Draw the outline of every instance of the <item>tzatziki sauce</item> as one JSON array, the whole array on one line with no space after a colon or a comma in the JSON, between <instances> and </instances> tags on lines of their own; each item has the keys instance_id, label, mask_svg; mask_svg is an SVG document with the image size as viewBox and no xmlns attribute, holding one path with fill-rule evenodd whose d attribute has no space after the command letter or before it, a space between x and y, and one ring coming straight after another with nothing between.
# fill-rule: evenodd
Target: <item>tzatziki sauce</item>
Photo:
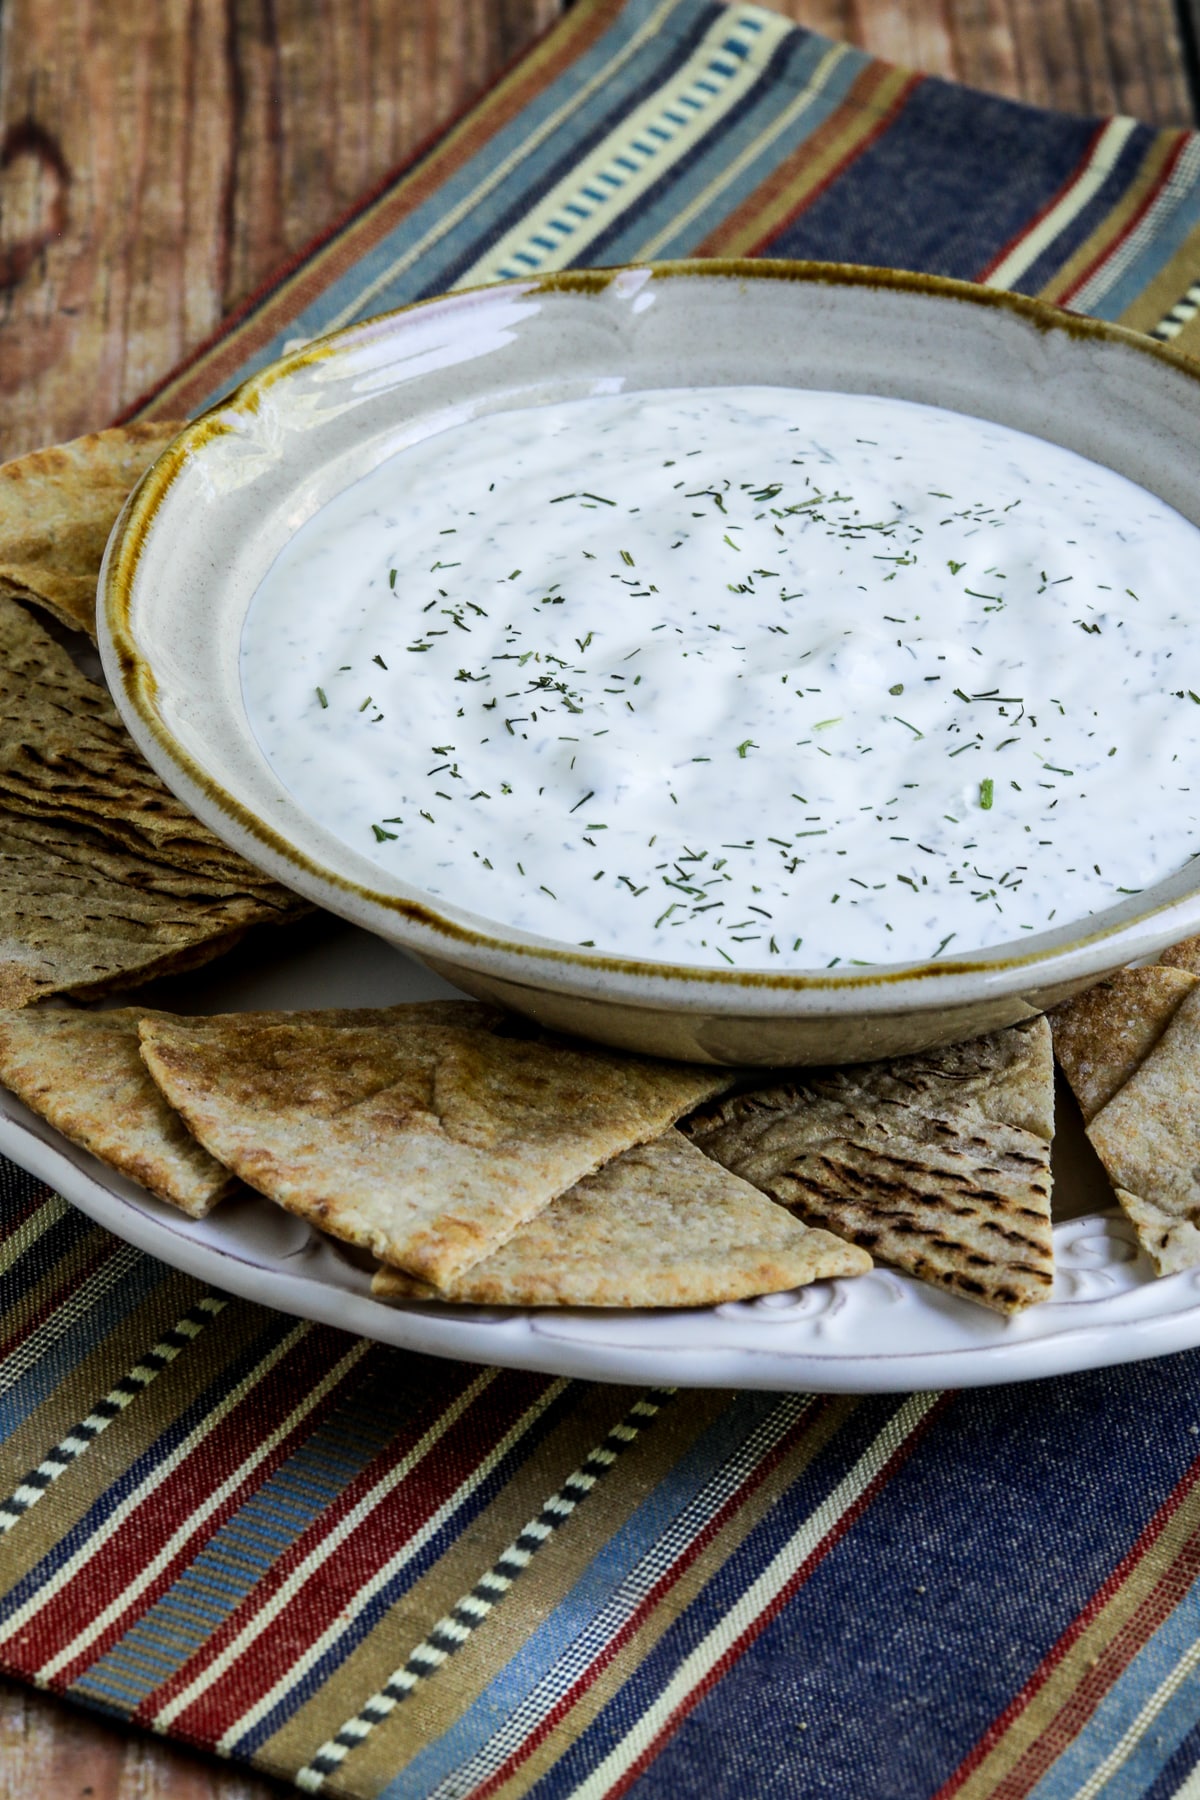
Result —
<instances>
[{"instance_id":1,"label":"tzatziki sauce","mask_svg":"<svg viewBox=\"0 0 1200 1800\"><path fill-rule=\"evenodd\" d=\"M313 817L396 877L498 925L596 951L686 965L814 969L950 958L1087 918L1179 869L1200 849L1194 779L1200 723L1200 637L1191 613L1200 531L1166 504L1125 478L1060 447L990 422L897 399L763 386L622 393L491 414L405 448L315 513L285 545L254 596L244 627L240 670L249 720L276 775Z\"/></svg>"}]
</instances>

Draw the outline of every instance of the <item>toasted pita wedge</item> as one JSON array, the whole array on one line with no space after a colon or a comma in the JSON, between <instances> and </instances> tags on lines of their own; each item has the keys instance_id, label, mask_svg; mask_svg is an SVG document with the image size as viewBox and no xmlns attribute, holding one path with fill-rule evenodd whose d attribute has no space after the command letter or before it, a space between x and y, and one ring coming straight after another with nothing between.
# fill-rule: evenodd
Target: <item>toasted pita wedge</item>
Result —
<instances>
[{"instance_id":1,"label":"toasted pita wedge","mask_svg":"<svg viewBox=\"0 0 1200 1800\"><path fill-rule=\"evenodd\" d=\"M293 918L308 907L285 890L271 886L247 893L234 882L209 884L196 874L112 848L100 834L75 826L0 813L0 1007L19 1007L54 993L91 999L155 977L196 967L231 948L251 925Z\"/></svg>"},{"instance_id":2,"label":"toasted pita wedge","mask_svg":"<svg viewBox=\"0 0 1200 1800\"><path fill-rule=\"evenodd\" d=\"M501 1244L559 1193L634 1143L659 1135L690 1107L728 1086L728 1074L504 1037L488 1031L423 1019L412 1014L386 1027L330 1029L306 1023L222 1032L213 1021L198 1030L153 1019L141 1028L143 1056L155 1080L208 1151L260 1191L333 1235L357 1244L434 1286L444 1286Z\"/></svg>"},{"instance_id":3,"label":"toasted pita wedge","mask_svg":"<svg viewBox=\"0 0 1200 1800\"><path fill-rule=\"evenodd\" d=\"M1176 967L1200 975L1200 935L1182 940L1160 954L1159 961L1160 966Z\"/></svg>"},{"instance_id":4,"label":"toasted pita wedge","mask_svg":"<svg viewBox=\"0 0 1200 1800\"><path fill-rule=\"evenodd\" d=\"M1141 1064L1162 1035L1187 993L1196 985L1197 977L1181 967L1151 965L1119 971L1049 1013L1054 1051L1083 1114L1085 1125L1102 1109Z\"/></svg>"},{"instance_id":5,"label":"toasted pita wedge","mask_svg":"<svg viewBox=\"0 0 1200 1800\"><path fill-rule=\"evenodd\" d=\"M283 890L219 840L169 790L141 756L105 690L81 674L66 651L20 606L0 597L0 809L25 816L81 826L99 832L114 849L183 869L203 882L271 896L277 906Z\"/></svg>"},{"instance_id":6,"label":"toasted pita wedge","mask_svg":"<svg viewBox=\"0 0 1200 1800\"><path fill-rule=\"evenodd\" d=\"M28 454L0 466L0 593L44 608L62 623L96 637L95 604L98 575L107 539L130 490L182 426L177 423L144 423L107 430Z\"/></svg>"},{"instance_id":7,"label":"toasted pita wedge","mask_svg":"<svg viewBox=\"0 0 1200 1800\"><path fill-rule=\"evenodd\" d=\"M18 605L0 597L0 1003L11 1008L55 992L87 999L156 975L194 966L228 949L249 925L295 917L308 906L226 847L165 788L137 751L104 690L81 675L65 651Z\"/></svg>"},{"instance_id":8,"label":"toasted pita wedge","mask_svg":"<svg viewBox=\"0 0 1200 1800\"><path fill-rule=\"evenodd\" d=\"M1053 1112L1053 1069L1048 1025L1041 1018L975 1041L886 1063L813 1074L722 1101L687 1123L688 1133L705 1151L813 1224L825 1226L888 1263L1000 1312L1012 1313L1047 1297L1053 1278L1049 1150Z\"/></svg>"},{"instance_id":9,"label":"toasted pita wedge","mask_svg":"<svg viewBox=\"0 0 1200 1800\"><path fill-rule=\"evenodd\" d=\"M152 1079L140 1053L139 1021L176 1017L149 1009L76 1010L36 1008L0 1012L0 1080L59 1131L111 1166L195 1218L205 1216L217 1202L242 1184L195 1140ZM273 1023L313 1021L332 1029L391 1023L402 1008L357 1008L285 1013L248 1013L224 1016L222 1031L259 1030ZM490 1028L506 1019L500 1010L467 1000L429 1001L412 1008L426 1021ZM202 1032L208 1019L181 1020Z\"/></svg>"},{"instance_id":10,"label":"toasted pita wedge","mask_svg":"<svg viewBox=\"0 0 1200 1800\"><path fill-rule=\"evenodd\" d=\"M196 1219L205 1215L237 1185L235 1178L197 1143L151 1079L139 1054L138 1025L144 1014L130 1009L101 1012L28 1009L0 1013L0 1080L60 1132L110 1166Z\"/></svg>"},{"instance_id":11,"label":"toasted pita wedge","mask_svg":"<svg viewBox=\"0 0 1200 1800\"><path fill-rule=\"evenodd\" d=\"M1192 987L1148 1056L1089 1123L1088 1133L1144 1248L1161 1275L1200 1264L1200 990Z\"/></svg>"},{"instance_id":12,"label":"toasted pita wedge","mask_svg":"<svg viewBox=\"0 0 1200 1800\"><path fill-rule=\"evenodd\" d=\"M222 1042L237 1034L269 1032L273 1027L346 1029L403 1025L430 1027L445 1025L473 1031L485 1030L511 1036L533 1037L537 1030L498 1007L463 997L412 1002L401 1002L385 1007L335 1008L281 1010L277 1009L201 1015L182 1015L144 1009L141 1017L162 1019L186 1029L194 1039L210 1035Z\"/></svg>"},{"instance_id":13,"label":"toasted pita wedge","mask_svg":"<svg viewBox=\"0 0 1200 1800\"><path fill-rule=\"evenodd\" d=\"M823 1231L810 1229L697 1150L676 1130L627 1150L553 1201L541 1214L518 1229L508 1243L439 1291L385 1265L375 1275L371 1292L382 1298L423 1298L488 1305L617 1307L675 1307L704 1306L797 1287L825 1277L861 1274L871 1266L870 1256Z\"/></svg>"}]
</instances>

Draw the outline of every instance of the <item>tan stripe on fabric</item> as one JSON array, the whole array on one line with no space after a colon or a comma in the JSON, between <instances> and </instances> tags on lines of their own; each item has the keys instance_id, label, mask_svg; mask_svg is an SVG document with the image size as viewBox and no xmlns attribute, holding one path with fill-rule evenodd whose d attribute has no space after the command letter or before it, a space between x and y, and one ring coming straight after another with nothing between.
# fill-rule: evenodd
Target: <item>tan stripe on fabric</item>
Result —
<instances>
[{"instance_id":1,"label":"tan stripe on fabric","mask_svg":"<svg viewBox=\"0 0 1200 1800\"><path fill-rule=\"evenodd\" d=\"M670 1473L695 1439L730 1402L724 1393L691 1393L676 1402L672 1418L660 1414L661 1439L649 1433L587 1501L598 1510L578 1517L579 1538L570 1524L540 1552L512 1596L459 1653L392 1713L348 1759L346 1773L331 1783L330 1791L376 1794L415 1753L448 1730L542 1622L567 1597L596 1551L619 1530L633 1511ZM810 1439L791 1452L715 1538L547 1742L500 1790L504 1795L524 1794L549 1764L565 1750L670 1625L859 1402L840 1399L813 1419ZM384 1672L384 1681L401 1658Z\"/></svg>"},{"instance_id":2,"label":"tan stripe on fabric","mask_svg":"<svg viewBox=\"0 0 1200 1800\"><path fill-rule=\"evenodd\" d=\"M789 21L754 8L756 36L716 91L712 67L730 33L745 28L750 8L730 7L699 40L688 59L639 106L632 110L520 219L454 282L456 289L491 282L519 273L522 251L535 256L537 273L563 268L586 257L589 245L619 218L632 217L641 198L711 135L722 120L760 81L776 48L795 30ZM657 143L654 154L642 155L638 143L667 121L668 111L684 119L667 143ZM570 237L557 237L553 225L572 204L592 205L588 219L576 221ZM620 167L622 184L605 200L589 203L587 195L604 190L604 180ZM705 100L694 113L682 108L683 95L696 96L696 85L703 77ZM640 157L633 174L626 165Z\"/></svg>"},{"instance_id":3,"label":"tan stripe on fabric","mask_svg":"<svg viewBox=\"0 0 1200 1800\"><path fill-rule=\"evenodd\" d=\"M96 1264L105 1248L119 1257L123 1247L115 1243L107 1233L96 1227L89 1230L28 1287L23 1290L15 1302L0 1318L0 1345L8 1345L14 1337L36 1331L38 1316L57 1296L61 1297L59 1304L70 1306L91 1265ZM14 1344L0 1363L0 1378L11 1377L13 1363L21 1361L24 1345ZM0 1444L0 1471L5 1467L6 1446ZM57 1314L58 1304L51 1308Z\"/></svg>"},{"instance_id":4,"label":"tan stripe on fabric","mask_svg":"<svg viewBox=\"0 0 1200 1800\"><path fill-rule=\"evenodd\" d=\"M6 1273L34 1243L71 1210L69 1204L56 1194L52 1194L40 1206L0 1243L0 1274Z\"/></svg>"},{"instance_id":5,"label":"tan stripe on fabric","mask_svg":"<svg viewBox=\"0 0 1200 1800\"><path fill-rule=\"evenodd\" d=\"M0 1546L0 1592L16 1579L13 1571L33 1563L74 1526L101 1493L139 1455L214 1372L209 1351L206 1377L198 1378L203 1333L105 1430L103 1435L54 1485L47 1496L13 1527ZM75 1426L206 1291L202 1283L173 1272L58 1383L36 1411L5 1438L1 1486L8 1493Z\"/></svg>"},{"instance_id":6,"label":"tan stripe on fabric","mask_svg":"<svg viewBox=\"0 0 1200 1800\"><path fill-rule=\"evenodd\" d=\"M762 182L747 199L714 229L693 254L700 256L735 256L748 254L777 231L852 151L879 127L914 78L907 70L872 63L858 76L834 113Z\"/></svg>"},{"instance_id":7,"label":"tan stripe on fabric","mask_svg":"<svg viewBox=\"0 0 1200 1800\"><path fill-rule=\"evenodd\" d=\"M1200 225L1190 233L1185 241L1155 278L1120 316L1119 323L1142 332L1151 332L1200 277ZM1172 340L1172 348L1194 349L1198 340L1194 322Z\"/></svg>"},{"instance_id":8,"label":"tan stripe on fabric","mask_svg":"<svg viewBox=\"0 0 1200 1800\"><path fill-rule=\"evenodd\" d=\"M738 182L744 171L760 160L777 140L792 130L798 121L820 99L829 80L851 51L847 44L830 44L805 86L756 138L742 148L700 192L696 194L660 229L636 248L629 259L636 262L650 260L659 255L678 233L709 209L728 188Z\"/></svg>"},{"instance_id":9,"label":"tan stripe on fabric","mask_svg":"<svg viewBox=\"0 0 1200 1800\"><path fill-rule=\"evenodd\" d=\"M729 1401L727 1394L689 1396L686 1408L672 1401L587 1498L576 1515L537 1555L493 1614L458 1653L375 1730L347 1764L353 1792L369 1794L385 1784L421 1746L448 1729L494 1677L520 1642L557 1606L595 1554ZM381 1688L433 1626L490 1568L527 1522L635 1401L639 1390L605 1385L585 1390L573 1412L554 1429L480 1517L381 1622L318 1693L255 1757L257 1767L289 1773L302 1765Z\"/></svg>"},{"instance_id":10,"label":"tan stripe on fabric","mask_svg":"<svg viewBox=\"0 0 1200 1800\"><path fill-rule=\"evenodd\" d=\"M317 1383L304 1383L290 1411L281 1418L276 1414L271 1427L248 1446L243 1441L239 1460L217 1482L192 1479L185 1484L190 1508L165 1539L153 1546L139 1568L127 1577L119 1591L66 1642L61 1642L38 1670L38 1681L49 1681L81 1659L95 1656L97 1643L110 1628L142 1607L151 1588L175 1565L195 1556L231 1495L245 1496L254 1477L267 1470L279 1447L307 1429L313 1411L366 1352L365 1340L348 1339L341 1356L327 1368ZM177 1467L206 1441L248 1394L286 1358L311 1327L298 1321L224 1396L221 1403L196 1424L174 1456L161 1461L111 1513L113 1530L140 1515L155 1493L166 1486ZM77 1577L85 1558L81 1555L60 1568L46 1585L45 1595L63 1592ZM19 1628L23 1613L32 1618L41 1601L30 1601L14 1615Z\"/></svg>"},{"instance_id":11,"label":"tan stripe on fabric","mask_svg":"<svg viewBox=\"0 0 1200 1800\"><path fill-rule=\"evenodd\" d=\"M413 172L281 285L245 324L220 340L207 355L154 397L136 416L144 418L172 418L188 411L240 368L258 344L268 340L306 309L331 284L365 258L375 246L427 200L535 98L598 41L618 19L625 0L581 0L510 73L486 93L457 125L451 127ZM566 116L579 102L574 94L559 112ZM476 193L463 206L466 213L479 201ZM672 11L678 0L668 0L662 11Z\"/></svg>"},{"instance_id":12,"label":"tan stripe on fabric","mask_svg":"<svg viewBox=\"0 0 1200 1800\"><path fill-rule=\"evenodd\" d=\"M1114 245L1160 179L1165 164L1178 146L1179 132L1165 131L1157 134L1149 146L1137 174L1116 206L1106 212L1102 220L1048 283L1040 290L1037 296L1054 304L1074 286L1091 266Z\"/></svg>"},{"instance_id":13,"label":"tan stripe on fabric","mask_svg":"<svg viewBox=\"0 0 1200 1800\"><path fill-rule=\"evenodd\" d=\"M1095 199L1112 173L1129 140L1137 130L1136 120L1120 115L1109 119L1102 127L1083 166L1077 169L1058 196L1018 234L1016 239L980 277L986 287L1002 290L1017 287L1027 272L1060 238Z\"/></svg>"},{"instance_id":14,"label":"tan stripe on fabric","mask_svg":"<svg viewBox=\"0 0 1200 1800\"><path fill-rule=\"evenodd\" d=\"M172 1272L100 1341L75 1368L62 1376L33 1412L0 1441L0 1494L7 1495L16 1484L91 1408L179 1316L205 1291L204 1284Z\"/></svg>"},{"instance_id":15,"label":"tan stripe on fabric","mask_svg":"<svg viewBox=\"0 0 1200 1800\"><path fill-rule=\"evenodd\" d=\"M206 1329L105 1432L54 1485L53 1491L0 1541L0 1591L5 1591L71 1530L92 1504L263 1328L263 1312L245 1303L233 1302L223 1311L217 1330ZM6 1492L56 1444L206 1290L192 1278L173 1273L56 1387L43 1405L3 1445Z\"/></svg>"},{"instance_id":16,"label":"tan stripe on fabric","mask_svg":"<svg viewBox=\"0 0 1200 1800\"><path fill-rule=\"evenodd\" d=\"M500 189L506 178L520 172L525 157L546 142L579 108L584 99L598 91L635 55L636 51L662 32L673 12L677 11L681 0L660 0L659 6L624 45L574 93L561 103L549 117L530 129L528 140L486 171L478 187L445 211L423 237L409 244L363 286L329 320L324 329L332 331L363 315L398 276L416 264L426 249L439 242L450 229L463 221ZM459 278L456 288L486 279L483 272ZM529 216L533 216L542 203L535 200Z\"/></svg>"},{"instance_id":17,"label":"tan stripe on fabric","mask_svg":"<svg viewBox=\"0 0 1200 1800\"><path fill-rule=\"evenodd\" d=\"M427 1414L418 1437L407 1440L399 1456L369 1465L354 1505L326 1523L317 1543L311 1543L271 1583L270 1606L253 1608L240 1616L218 1650L183 1681L153 1715L155 1729L168 1730L234 1668L253 1669L254 1646L262 1646L276 1628L278 1617L310 1584L340 1548L356 1538L358 1527L383 1504L387 1495L404 1491L410 1476L436 1452L443 1440L484 1396L501 1372L483 1366L443 1404ZM226 1702L242 1709L225 1716L217 1751L232 1754L245 1733L273 1714L279 1698L304 1679L393 1569L406 1566L451 1515L456 1499L472 1493L566 1386L565 1379L548 1383L445 1499L418 1523L395 1533L396 1548L378 1557L367 1581L349 1593L331 1625L310 1628L285 1670L247 1703L239 1702L237 1679L225 1691ZM368 1339L354 1339L338 1367L362 1357L370 1347ZM321 1380L331 1383L335 1372L329 1371Z\"/></svg>"},{"instance_id":18,"label":"tan stripe on fabric","mask_svg":"<svg viewBox=\"0 0 1200 1800\"><path fill-rule=\"evenodd\" d=\"M854 1397L842 1397L828 1402L814 1419L798 1444L789 1452L704 1550L552 1733L495 1793L495 1800L520 1800L570 1747L641 1664L670 1627L699 1596L752 1531L848 1420L861 1401Z\"/></svg>"},{"instance_id":19,"label":"tan stripe on fabric","mask_svg":"<svg viewBox=\"0 0 1200 1800\"><path fill-rule=\"evenodd\" d=\"M1071 1730L1058 1718L1064 1708L1092 1676L1100 1657L1170 1569L1187 1542L1200 1528L1200 1486L1192 1490L1156 1543L1077 1640L1046 1682L960 1789L955 1800L988 1800L1011 1775L1030 1747L1036 1745L1057 1757L1077 1733L1079 1723Z\"/></svg>"}]
</instances>

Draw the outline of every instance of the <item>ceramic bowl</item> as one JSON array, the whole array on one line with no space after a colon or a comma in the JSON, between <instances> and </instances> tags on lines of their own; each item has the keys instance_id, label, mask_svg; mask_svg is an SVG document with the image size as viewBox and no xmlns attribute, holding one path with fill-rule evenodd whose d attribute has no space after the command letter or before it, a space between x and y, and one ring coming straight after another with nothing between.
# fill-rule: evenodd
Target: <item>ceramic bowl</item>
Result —
<instances>
[{"instance_id":1,"label":"ceramic bowl","mask_svg":"<svg viewBox=\"0 0 1200 1800\"><path fill-rule=\"evenodd\" d=\"M262 756L245 712L238 671L242 625L257 585L283 544L322 504L395 452L446 426L495 411L607 392L692 385L771 384L897 396L987 418L1063 445L1127 475L1200 523L1200 370L1186 358L1121 328L1076 318L1021 298L936 278L830 265L759 261L687 263L553 276L435 299L321 339L261 372L181 434L135 491L112 536L101 580L101 652L116 701L136 741L169 785L225 840L291 888L413 954L466 992L499 1001L550 1026L627 1048L692 1060L768 1065L848 1062L930 1047L1015 1023L1200 927L1200 862L1121 905L1078 922L968 957L923 964L809 972L701 968L636 961L529 936L435 900L359 855L300 808Z\"/></svg>"}]
</instances>

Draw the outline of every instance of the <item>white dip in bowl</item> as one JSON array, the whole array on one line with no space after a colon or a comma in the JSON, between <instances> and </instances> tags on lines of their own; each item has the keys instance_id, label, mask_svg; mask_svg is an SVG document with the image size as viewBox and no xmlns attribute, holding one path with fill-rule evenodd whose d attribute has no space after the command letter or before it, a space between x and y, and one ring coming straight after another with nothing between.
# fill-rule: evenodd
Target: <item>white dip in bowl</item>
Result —
<instances>
[{"instance_id":1,"label":"white dip in bowl","mask_svg":"<svg viewBox=\"0 0 1200 1800\"><path fill-rule=\"evenodd\" d=\"M783 969L909 963L986 948L1098 913L1180 869L1198 847L1200 672L1187 598L1200 551L1198 528L1129 480L1068 450L996 424L895 398L762 387L632 392L494 414L403 450L325 506L286 543L252 601L242 640L242 680L250 721L272 767L306 810L384 869L504 927L640 960Z\"/></svg>"},{"instance_id":2,"label":"white dip in bowl","mask_svg":"<svg viewBox=\"0 0 1200 1800\"><path fill-rule=\"evenodd\" d=\"M964 284L883 271L766 262L685 264L560 276L452 296L352 328L272 365L183 432L137 490L112 537L102 578L100 630L106 673L131 732L165 780L227 841L283 882L420 958L459 986L566 1030L661 1055L758 1064L853 1061L921 1048L1009 1025L1200 927L1192 769L1200 704L1186 627L1200 513L1200 379L1189 360L1134 334Z\"/></svg>"}]
</instances>

